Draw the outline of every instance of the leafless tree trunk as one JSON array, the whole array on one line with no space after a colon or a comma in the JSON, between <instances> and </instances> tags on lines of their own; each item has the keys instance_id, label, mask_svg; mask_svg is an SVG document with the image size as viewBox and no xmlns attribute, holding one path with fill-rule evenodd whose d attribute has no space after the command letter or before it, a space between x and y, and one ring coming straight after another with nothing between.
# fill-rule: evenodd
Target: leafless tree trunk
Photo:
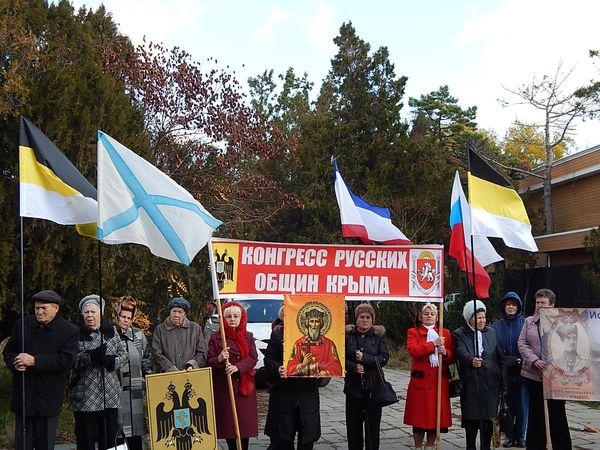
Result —
<instances>
[{"instance_id":1,"label":"leafless tree trunk","mask_svg":"<svg viewBox=\"0 0 600 450\"><path fill-rule=\"evenodd\" d=\"M521 99L513 105L529 105L543 113L543 120L533 125L544 129L544 145L546 152L546 159L544 164L543 191L545 214L546 234L554 233L554 225L552 201L552 170L554 162L554 148L564 142L568 135L574 132L575 128L573 121L577 118L581 118L589 112L593 100L591 95L584 94L582 89L565 92L565 84L572 74L573 68L565 73L562 69L562 64L559 64L553 77L545 76L539 82L534 76L530 84L523 84L514 89L504 88L509 92Z\"/></svg>"}]
</instances>

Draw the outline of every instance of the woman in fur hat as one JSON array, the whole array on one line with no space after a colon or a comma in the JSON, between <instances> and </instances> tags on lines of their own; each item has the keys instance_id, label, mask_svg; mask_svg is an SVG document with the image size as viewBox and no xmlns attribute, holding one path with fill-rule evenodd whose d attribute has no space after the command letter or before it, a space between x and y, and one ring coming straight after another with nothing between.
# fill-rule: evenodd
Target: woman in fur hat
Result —
<instances>
[{"instance_id":1,"label":"woman in fur hat","mask_svg":"<svg viewBox=\"0 0 600 450\"><path fill-rule=\"evenodd\" d=\"M413 436L416 448L421 450L426 433L426 447L434 448L436 443L437 401L437 387L439 360L438 355L442 355L442 379L440 431L446 433L452 424L449 391L449 365L454 362L454 348L450 330L444 329L441 337L437 326L438 314L437 307L431 303L426 303L419 312L415 327L409 329L407 335L407 349L412 358L411 374L406 401L404 423L413 427Z\"/></svg>"},{"instance_id":2,"label":"woman in fur hat","mask_svg":"<svg viewBox=\"0 0 600 450\"><path fill-rule=\"evenodd\" d=\"M384 335L385 331L384 326L375 326L375 311L371 305L366 303L356 306L355 311L356 325L347 325L345 343L346 351L346 373L344 387L344 392L346 396L346 425L349 450L360 450L364 448L374 450L379 449L380 433L380 426L382 411L382 407L370 408L366 407L365 401L367 392L375 386L381 384L378 366L382 368L386 365L389 359L389 353Z\"/></svg>"}]
</instances>

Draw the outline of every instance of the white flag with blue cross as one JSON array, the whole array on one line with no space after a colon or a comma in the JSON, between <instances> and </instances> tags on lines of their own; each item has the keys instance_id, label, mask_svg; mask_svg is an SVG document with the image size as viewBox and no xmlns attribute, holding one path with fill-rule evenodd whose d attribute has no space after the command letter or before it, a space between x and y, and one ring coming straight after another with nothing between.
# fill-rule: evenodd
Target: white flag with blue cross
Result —
<instances>
[{"instance_id":1,"label":"white flag with blue cross","mask_svg":"<svg viewBox=\"0 0 600 450\"><path fill-rule=\"evenodd\" d=\"M148 247L153 254L160 257L189 265L198 251L206 245L213 233L223 222L214 217L186 190L154 166L100 130L98 136L98 239L108 244L136 243Z\"/></svg>"}]
</instances>

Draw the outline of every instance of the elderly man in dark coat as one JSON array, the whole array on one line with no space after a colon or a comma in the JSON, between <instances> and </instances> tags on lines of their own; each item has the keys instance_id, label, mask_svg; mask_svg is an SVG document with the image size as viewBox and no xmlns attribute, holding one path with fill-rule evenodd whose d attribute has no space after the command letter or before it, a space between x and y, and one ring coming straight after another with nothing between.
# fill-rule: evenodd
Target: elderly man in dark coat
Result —
<instances>
[{"instance_id":1,"label":"elderly man in dark coat","mask_svg":"<svg viewBox=\"0 0 600 450\"><path fill-rule=\"evenodd\" d=\"M269 378L274 381L270 391L267 419L265 427L265 434L269 436L271 443L268 450L293 450L295 436L297 433L297 450L312 450L314 444L320 437L321 432L320 421L320 403L318 387L319 378L287 378L287 368L283 365L283 323L274 326L265 354L264 363L269 374ZM283 321L283 307L281 307L279 316Z\"/></svg>"},{"instance_id":2,"label":"elderly man in dark coat","mask_svg":"<svg viewBox=\"0 0 600 450\"><path fill-rule=\"evenodd\" d=\"M11 409L16 413L15 448L23 448L23 425L22 420L23 406L25 410L26 439L25 448L39 450L54 449L58 418L62 408L63 395L68 373L78 349L78 328L58 315L62 298L53 290L43 290L32 296L36 314L25 318L23 326L21 321L17 322L13 328L11 336L3 352L4 361L13 374L12 398ZM25 405L22 404L22 376L25 376ZM22 347L21 334L23 327L25 335L24 347Z\"/></svg>"}]
</instances>

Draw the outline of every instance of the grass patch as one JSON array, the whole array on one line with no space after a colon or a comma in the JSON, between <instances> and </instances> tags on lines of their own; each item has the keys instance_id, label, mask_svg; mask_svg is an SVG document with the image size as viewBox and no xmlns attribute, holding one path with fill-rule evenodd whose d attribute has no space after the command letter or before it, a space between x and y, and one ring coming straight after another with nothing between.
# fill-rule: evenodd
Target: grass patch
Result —
<instances>
[{"instance_id":1,"label":"grass patch","mask_svg":"<svg viewBox=\"0 0 600 450\"><path fill-rule=\"evenodd\" d=\"M389 341L388 345L388 349L390 354L390 358L387 367L392 369L405 370L410 370L412 360L409 353L404 345L397 345Z\"/></svg>"},{"instance_id":2,"label":"grass patch","mask_svg":"<svg viewBox=\"0 0 600 450\"><path fill-rule=\"evenodd\" d=\"M14 414L10 410L10 399L12 384L12 374L5 366L0 369L0 411L3 411L0 414L0 446L3 448L14 448Z\"/></svg>"},{"instance_id":3,"label":"grass patch","mask_svg":"<svg viewBox=\"0 0 600 450\"><path fill-rule=\"evenodd\" d=\"M63 409L59 417L59 422L58 426L57 433L56 443L70 443L74 442L75 438L74 423L74 416L72 411L67 408L67 405L63 405Z\"/></svg>"}]
</instances>

